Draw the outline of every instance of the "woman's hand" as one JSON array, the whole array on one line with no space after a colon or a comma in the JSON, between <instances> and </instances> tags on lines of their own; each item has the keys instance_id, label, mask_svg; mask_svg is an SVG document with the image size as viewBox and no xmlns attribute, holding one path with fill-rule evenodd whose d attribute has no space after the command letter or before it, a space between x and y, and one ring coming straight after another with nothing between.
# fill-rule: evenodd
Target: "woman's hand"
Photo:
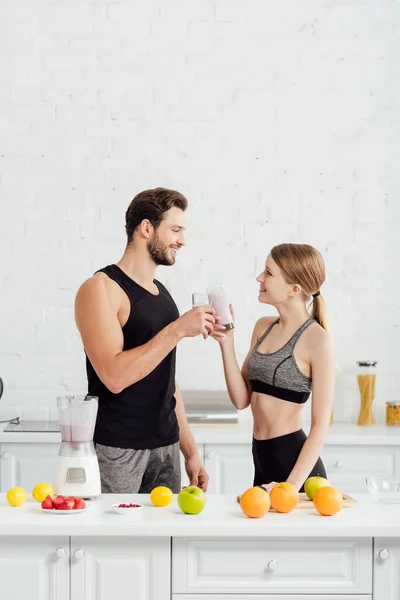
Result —
<instances>
[{"instance_id":1,"label":"woman's hand","mask_svg":"<svg viewBox=\"0 0 400 600\"><path fill-rule=\"evenodd\" d=\"M230 329L231 330L226 330L224 325L217 323L214 327L214 331L210 332L209 337L212 337L221 344L225 343L229 339L233 338L234 332L234 328ZM232 318L233 325L235 321L234 311L232 306L230 303L229 307ZM219 320L219 317L216 317L217 321Z\"/></svg>"},{"instance_id":2,"label":"woman's hand","mask_svg":"<svg viewBox=\"0 0 400 600\"><path fill-rule=\"evenodd\" d=\"M270 493L274 486L277 485L277 482L273 481L267 484L263 484L259 487L261 487L267 491L269 493Z\"/></svg>"}]
</instances>

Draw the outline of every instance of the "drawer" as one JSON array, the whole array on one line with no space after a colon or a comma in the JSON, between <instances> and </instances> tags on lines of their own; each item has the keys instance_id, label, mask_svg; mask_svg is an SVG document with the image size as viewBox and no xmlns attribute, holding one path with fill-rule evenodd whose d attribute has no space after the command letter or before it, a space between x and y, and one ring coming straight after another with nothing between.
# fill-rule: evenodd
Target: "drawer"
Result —
<instances>
[{"instance_id":1,"label":"drawer","mask_svg":"<svg viewBox=\"0 0 400 600\"><path fill-rule=\"evenodd\" d=\"M327 472L327 476L331 484L336 486L345 493L362 492L366 492L365 477L369 475L392 475L396 473L396 450L392 447L388 447L351 445L347 446L326 446L322 454L322 458Z\"/></svg>"},{"instance_id":2,"label":"drawer","mask_svg":"<svg viewBox=\"0 0 400 600\"><path fill-rule=\"evenodd\" d=\"M171 600L311 600L309 595L256 595L240 595L239 599L237 595L216 595L212 594L202 595L188 595L174 594ZM372 595L333 595L327 594L322 595L318 594L312 596L312 600L372 600Z\"/></svg>"},{"instance_id":3,"label":"drawer","mask_svg":"<svg viewBox=\"0 0 400 600\"><path fill-rule=\"evenodd\" d=\"M372 539L347 540L295 539L232 539L174 538L172 557L172 591L176 594L237 594L243 592L249 594L269 594L274 592L278 594L327 594L372 594Z\"/></svg>"}]
</instances>

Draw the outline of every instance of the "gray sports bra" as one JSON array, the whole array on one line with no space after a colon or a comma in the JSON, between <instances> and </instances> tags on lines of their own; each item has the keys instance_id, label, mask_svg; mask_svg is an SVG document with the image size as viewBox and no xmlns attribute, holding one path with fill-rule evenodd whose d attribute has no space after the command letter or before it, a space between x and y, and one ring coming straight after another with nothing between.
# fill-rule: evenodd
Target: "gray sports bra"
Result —
<instances>
[{"instance_id":1,"label":"gray sports bra","mask_svg":"<svg viewBox=\"0 0 400 600\"><path fill-rule=\"evenodd\" d=\"M279 318L271 324L260 339L249 357L247 364L247 371L249 380L253 391L254 391L299 404L306 402L310 394L312 387L312 379L304 375L298 368L294 355L294 348L301 334L315 321L311 316L294 334L290 340L281 348L275 352L266 354L259 351L258 348L274 326L279 322Z\"/></svg>"}]
</instances>

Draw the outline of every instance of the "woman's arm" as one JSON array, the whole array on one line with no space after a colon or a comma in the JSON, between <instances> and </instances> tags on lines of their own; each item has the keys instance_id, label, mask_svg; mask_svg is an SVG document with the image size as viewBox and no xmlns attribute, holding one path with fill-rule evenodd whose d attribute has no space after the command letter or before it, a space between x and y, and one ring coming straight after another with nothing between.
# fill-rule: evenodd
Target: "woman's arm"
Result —
<instances>
[{"instance_id":1,"label":"woman's arm","mask_svg":"<svg viewBox=\"0 0 400 600\"><path fill-rule=\"evenodd\" d=\"M312 371L312 408L310 433L303 447L296 463L287 480L299 490L308 477L319 457L327 438L332 406L334 387L334 375L335 365L333 348L330 335L324 330L317 330L316 338L310 353L310 359Z\"/></svg>"},{"instance_id":2,"label":"woman's arm","mask_svg":"<svg viewBox=\"0 0 400 600\"><path fill-rule=\"evenodd\" d=\"M265 321L271 319L268 317L259 319L254 328L249 351L246 357L241 370L239 367L235 351L233 330L225 332L223 331L219 332L215 330L211 335L219 342L222 354L224 373L228 393L232 403L238 410L246 409L250 404L252 390L247 375L247 361L255 346L265 326ZM230 306L232 317L234 320L234 312L232 306Z\"/></svg>"}]
</instances>

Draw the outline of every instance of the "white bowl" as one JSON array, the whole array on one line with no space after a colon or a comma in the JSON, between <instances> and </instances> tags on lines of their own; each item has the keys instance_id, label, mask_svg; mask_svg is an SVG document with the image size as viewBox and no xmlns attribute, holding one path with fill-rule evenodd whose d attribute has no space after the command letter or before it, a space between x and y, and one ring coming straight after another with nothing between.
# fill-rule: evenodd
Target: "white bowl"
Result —
<instances>
[{"instance_id":1,"label":"white bowl","mask_svg":"<svg viewBox=\"0 0 400 600\"><path fill-rule=\"evenodd\" d=\"M368 490L371 496L375 501L387 504L391 504L400 503L400 477L386 475L388 476L373 476L365 478Z\"/></svg>"},{"instance_id":2,"label":"white bowl","mask_svg":"<svg viewBox=\"0 0 400 600\"><path fill-rule=\"evenodd\" d=\"M143 510L143 506L140 504L138 504L134 507L120 507L120 504L125 504L123 503L119 503L111 505L113 509L117 514L129 515L132 517L137 517L141 515Z\"/></svg>"}]
</instances>

